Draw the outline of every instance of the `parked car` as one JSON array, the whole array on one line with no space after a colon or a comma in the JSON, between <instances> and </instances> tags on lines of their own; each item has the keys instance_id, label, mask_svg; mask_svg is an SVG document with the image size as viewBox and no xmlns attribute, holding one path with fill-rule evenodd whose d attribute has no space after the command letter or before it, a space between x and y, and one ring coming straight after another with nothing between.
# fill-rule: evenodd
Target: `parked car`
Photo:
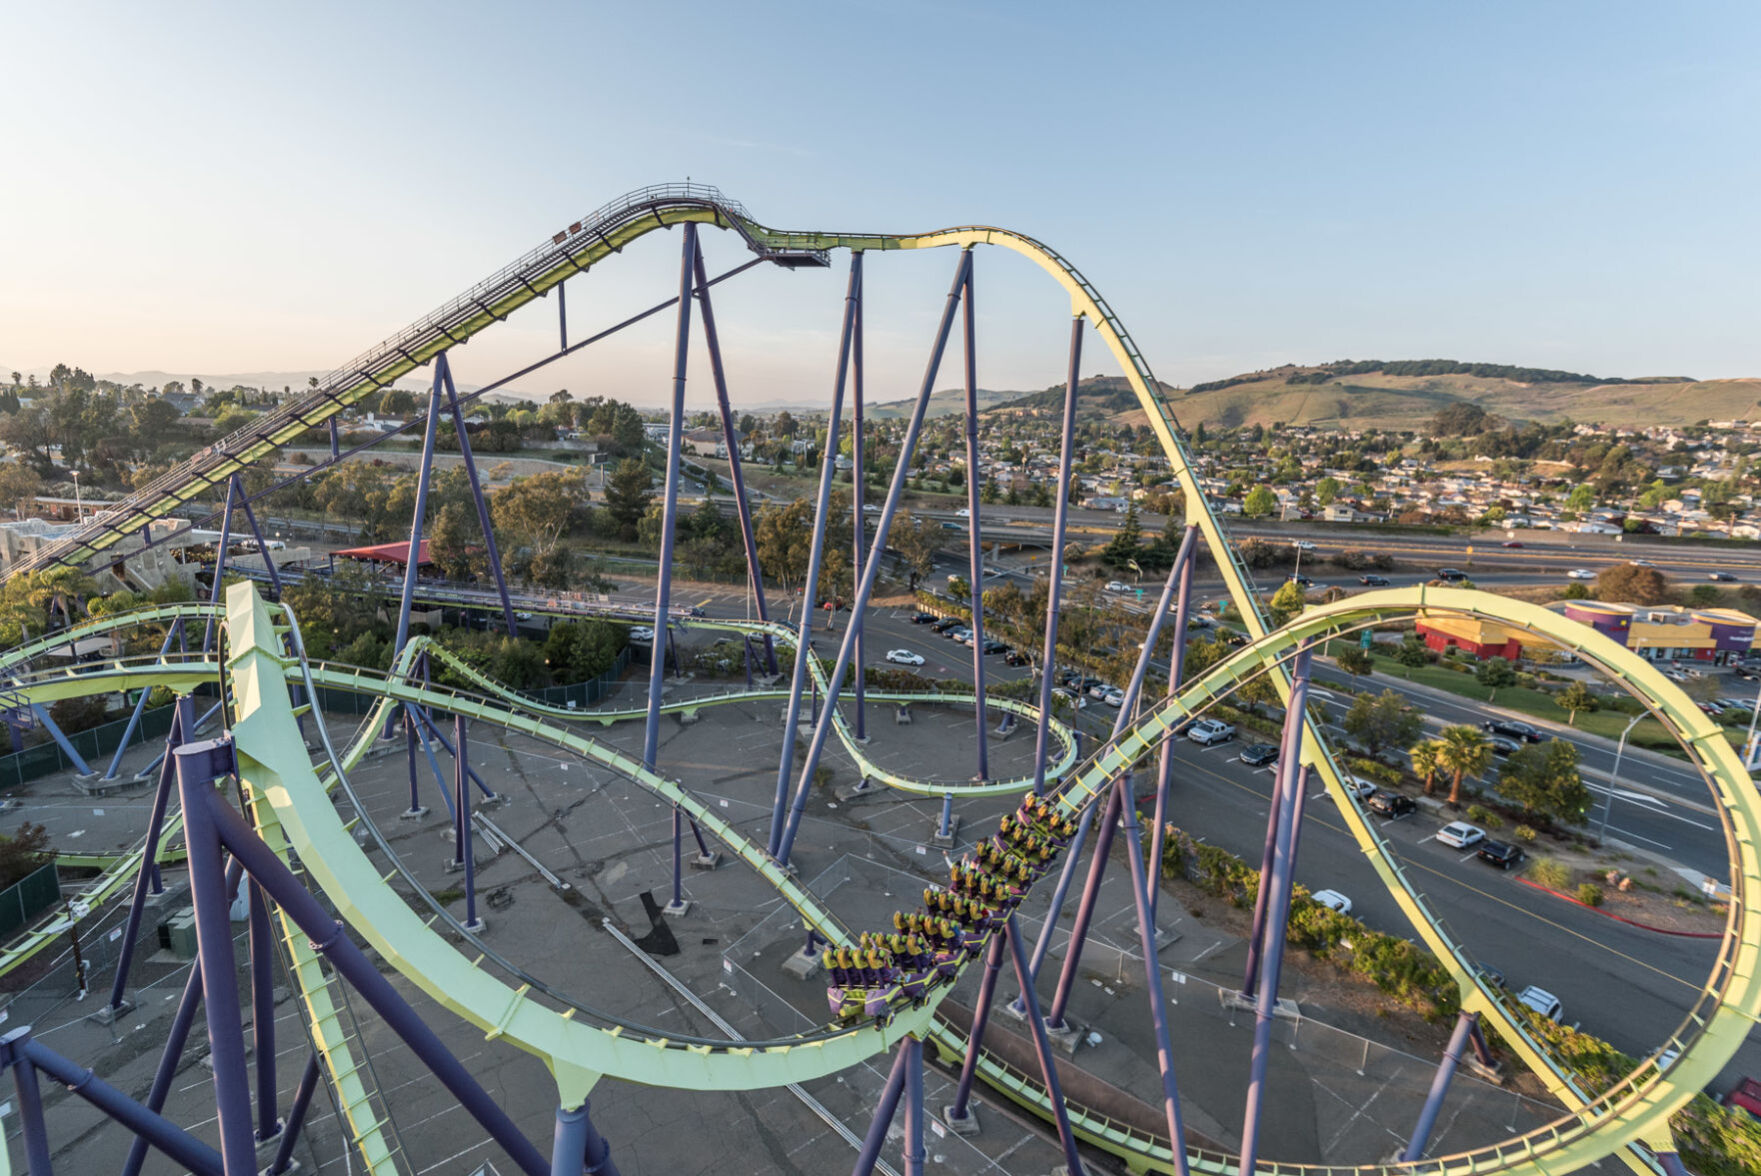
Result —
<instances>
[{"instance_id":1,"label":"parked car","mask_svg":"<svg viewBox=\"0 0 1761 1176\"><path fill-rule=\"evenodd\" d=\"M1567 578L1573 580L1593 580L1595 577L1595 573L1587 569L1579 568L1568 571Z\"/></svg>"},{"instance_id":2,"label":"parked car","mask_svg":"<svg viewBox=\"0 0 1761 1176\"><path fill-rule=\"evenodd\" d=\"M1068 686L1060 686L1053 689L1052 694L1056 697L1063 698L1072 702L1077 710L1086 709L1088 704L1086 699L1078 692Z\"/></svg>"},{"instance_id":3,"label":"parked car","mask_svg":"<svg viewBox=\"0 0 1761 1176\"><path fill-rule=\"evenodd\" d=\"M1276 763L1280 754L1279 745L1268 743L1255 743L1244 746L1239 755L1240 761L1254 767L1261 767Z\"/></svg>"},{"instance_id":4,"label":"parked car","mask_svg":"<svg viewBox=\"0 0 1761 1176\"><path fill-rule=\"evenodd\" d=\"M957 617L948 617L935 622L931 626L931 631L943 635L961 624Z\"/></svg>"},{"instance_id":5,"label":"parked car","mask_svg":"<svg viewBox=\"0 0 1761 1176\"><path fill-rule=\"evenodd\" d=\"M1367 808L1376 813L1392 818L1396 818L1413 813L1417 806L1413 799L1401 793L1390 790L1383 789L1372 793L1365 803Z\"/></svg>"},{"instance_id":6,"label":"parked car","mask_svg":"<svg viewBox=\"0 0 1761 1176\"><path fill-rule=\"evenodd\" d=\"M1465 572L1454 568L1447 567L1438 569L1437 578L1443 581L1451 583L1464 580L1468 578Z\"/></svg>"},{"instance_id":7,"label":"parked car","mask_svg":"<svg viewBox=\"0 0 1761 1176\"><path fill-rule=\"evenodd\" d=\"M1026 654L1009 648L1004 655L1005 664L1012 666L1022 666L1030 664L1030 659Z\"/></svg>"},{"instance_id":8,"label":"parked car","mask_svg":"<svg viewBox=\"0 0 1761 1176\"><path fill-rule=\"evenodd\" d=\"M1757 1119L1761 1119L1761 1080L1753 1077L1744 1077L1719 1100L1724 1106L1743 1110Z\"/></svg>"},{"instance_id":9,"label":"parked car","mask_svg":"<svg viewBox=\"0 0 1761 1176\"><path fill-rule=\"evenodd\" d=\"M1349 793L1360 800L1366 799L1377 791L1377 785L1370 781L1358 776L1347 775L1342 778L1342 784Z\"/></svg>"},{"instance_id":10,"label":"parked car","mask_svg":"<svg viewBox=\"0 0 1761 1176\"><path fill-rule=\"evenodd\" d=\"M1442 844L1463 849L1473 847L1485 839L1484 831L1478 827L1464 822L1453 822L1441 828L1435 836L1437 841Z\"/></svg>"},{"instance_id":11,"label":"parked car","mask_svg":"<svg viewBox=\"0 0 1761 1176\"><path fill-rule=\"evenodd\" d=\"M920 612L913 615L911 619L911 623L921 625L932 625L938 622L938 618L933 614Z\"/></svg>"},{"instance_id":12,"label":"parked car","mask_svg":"<svg viewBox=\"0 0 1761 1176\"><path fill-rule=\"evenodd\" d=\"M632 643L651 643L654 639L654 628L647 626L638 626L630 628L629 639Z\"/></svg>"},{"instance_id":13,"label":"parked car","mask_svg":"<svg viewBox=\"0 0 1761 1176\"><path fill-rule=\"evenodd\" d=\"M1508 870L1523 861L1526 856L1525 851L1519 846L1511 842L1484 840L1479 844L1477 855L1479 859L1504 870Z\"/></svg>"},{"instance_id":14,"label":"parked car","mask_svg":"<svg viewBox=\"0 0 1761 1176\"><path fill-rule=\"evenodd\" d=\"M1503 989L1507 987L1506 978L1502 970L1492 965L1483 963L1474 963L1474 970L1489 986Z\"/></svg>"},{"instance_id":15,"label":"parked car","mask_svg":"<svg viewBox=\"0 0 1761 1176\"><path fill-rule=\"evenodd\" d=\"M1124 700L1124 692L1116 687L1107 687L1101 699L1105 704L1116 709L1121 708Z\"/></svg>"},{"instance_id":16,"label":"parked car","mask_svg":"<svg viewBox=\"0 0 1761 1176\"><path fill-rule=\"evenodd\" d=\"M1008 652L1008 646L1003 642L992 639L986 639L983 649L984 654L989 655Z\"/></svg>"},{"instance_id":17,"label":"parked car","mask_svg":"<svg viewBox=\"0 0 1761 1176\"><path fill-rule=\"evenodd\" d=\"M1330 889L1322 889L1311 894L1312 901L1329 909L1348 916L1352 910L1352 904L1349 898L1340 892Z\"/></svg>"},{"instance_id":18,"label":"parked car","mask_svg":"<svg viewBox=\"0 0 1761 1176\"><path fill-rule=\"evenodd\" d=\"M1365 586L1374 587L1385 587L1390 585L1389 579L1383 576L1375 574L1366 574L1359 578L1361 584Z\"/></svg>"},{"instance_id":19,"label":"parked car","mask_svg":"<svg viewBox=\"0 0 1761 1176\"><path fill-rule=\"evenodd\" d=\"M1516 997L1519 1001L1540 1015L1557 1023L1560 1019L1562 1011L1562 1003L1552 993L1533 985L1524 988Z\"/></svg>"},{"instance_id":20,"label":"parked car","mask_svg":"<svg viewBox=\"0 0 1761 1176\"><path fill-rule=\"evenodd\" d=\"M1736 576L1729 573L1715 571L1708 573L1708 580L1715 582L1736 582L1738 578Z\"/></svg>"},{"instance_id":21,"label":"parked car","mask_svg":"<svg viewBox=\"0 0 1761 1176\"><path fill-rule=\"evenodd\" d=\"M885 660L891 663L914 666L921 666L925 664L925 658L921 655L907 649L896 649L888 651L885 655Z\"/></svg>"},{"instance_id":22,"label":"parked car","mask_svg":"<svg viewBox=\"0 0 1761 1176\"><path fill-rule=\"evenodd\" d=\"M1541 731L1529 724L1520 721L1501 719L1484 720L1480 725L1481 729L1489 734L1501 735L1520 742L1540 742L1542 738Z\"/></svg>"},{"instance_id":23,"label":"parked car","mask_svg":"<svg viewBox=\"0 0 1761 1176\"><path fill-rule=\"evenodd\" d=\"M962 644L966 643L972 636L972 629L963 625L959 625L945 632L944 635Z\"/></svg>"},{"instance_id":24,"label":"parked car","mask_svg":"<svg viewBox=\"0 0 1761 1176\"><path fill-rule=\"evenodd\" d=\"M1740 665L1735 668L1734 673L1739 679L1751 681L1761 680L1761 669Z\"/></svg>"},{"instance_id":25,"label":"parked car","mask_svg":"<svg viewBox=\"0 0 1761 1176\"><path fill-rule=\"evenodd\" d=\"M1232 740L1235 736L1235 728L1230 724L1214 719L1200 719L1189 726L1185 734L1189 740L1204 746L1208 746Z\"/></svg>"},{"instance_id":26,"label":"parked car","mask_svg":"<svg viewBox=\"0 0 1761 1176\"><path fill-rule=\"evenodd\" d=\"M1133 591L1132 586L1120 581L1115 580L1108 582L1105 586L1105 590L1109 592L1120 593L1127 593Z\"/></svg>"},{"instance_id":27,"label":"parked car","mask_svg":"<svg viewBox=\"0 0 1761 1176\"><path fill-rule=\"evenodd\" d=\"M1116 689L1109 684L1094 679L1087 688L1088 695L1097 700L1104 700L1109 691Z\"/></svg>"}]
</instances>

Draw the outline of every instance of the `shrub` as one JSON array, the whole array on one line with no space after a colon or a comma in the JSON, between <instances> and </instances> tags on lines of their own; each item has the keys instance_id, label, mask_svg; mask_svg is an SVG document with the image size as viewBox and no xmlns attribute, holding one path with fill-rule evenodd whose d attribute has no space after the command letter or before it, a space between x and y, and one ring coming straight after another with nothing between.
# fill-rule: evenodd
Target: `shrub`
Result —
<instances>
[{"instance_id":1,"label":"shrub","mask_svg":"<svg viewBox=\"0 0 1761 1176\"><path fill-rule=\"evenodd\" d=\"M1466 812L1467 819L1489 830L1497 830L1501 828L1503 820L1497 813L1479 804L1474 804L1469 806Z\"/></svg>"},{"instance_id":2,"label":"shrub","mask_svg":"<svg viewBox=\"0 0 1761 1176\"><path fill-rule=\"evenodd\" d=\"M1570 883L1570 869L1563 863L1550 857L1540 857L1535 859L1529 871L1530 877L1538 884L1553 889L1559 889Z\"/></svg>"},{"instance_id":3,"label":"shrub","mask_svg":"<svg viewBox=\"0 0 1761 1176\"><path fill-rule=\"evenodd\" d=\"M1514 830L1514 836L1520 841L1527 843L1534 843L1538 837L1537 830L1526 824L1518 824Z\"/></svg>"},{"instance_id":4,"label":"shrub","mask_svg":"<svg viewBox=\"0 0 1761 1176\"><path fill-rule=\"evenodd\" d=\"M1400 770L1375 760L1364 758L1352 758L1347 761L1347 766L1351 772L1375 783L1386 786L1394 786L1399 784L1403 778Z\"/></svg>"},{"instance_id":5,"label":"shrub","mask_svg":"<svg viewBox=\"0 0 1761 1176\"><path fill-rule=\"evenodd\" d=\"M1603 901L1603 892L1601 888L1593 883L1585 882L1579 886L1576 895L1579 902L1591 907L1599 907Z\"/></svg>"}]
</instances>

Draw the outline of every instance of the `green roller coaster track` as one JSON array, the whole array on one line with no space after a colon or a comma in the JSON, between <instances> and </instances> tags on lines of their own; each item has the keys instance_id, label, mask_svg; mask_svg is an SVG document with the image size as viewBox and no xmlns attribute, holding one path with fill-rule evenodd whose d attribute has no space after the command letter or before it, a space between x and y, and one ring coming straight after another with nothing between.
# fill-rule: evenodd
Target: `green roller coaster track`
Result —
<instances>
[{"instance_id":1,"label":"green roller coaster track","mask_svg":"<svg viewBox=\"0 0 1761 1176\"><path fill-rule=\"evenodd\" d=\"M1264 673L1285 698L1290 688L1282 661L1300 640L1429 610L1460 612L1517 625L1573 649L1629 686L1680 738L1717 793L1731 851L1733 902L1724 950L1682 1037L1688 1047L1665 1075L1652 1060L1614 1089L1592 1100L1524 1030L1521 1016L1479 985L1465 955L1442 929L1345 788L1318 727L1308 721L1303 756L1323 780L1353 836L1424 942L1447 965L1469 1008L1484 1013L1572 1113L1557 1123L1497 1146L1424 1162L1427 1172L1565 1172L1614 1153L1640 1173L1659 1170L1643 1149L1673 1150L1666 1120L1732 1055L1761 1009L1754 920L1757 821L1755 789L1715 727L1648 664L1574 623L1518 601L1458 590L1375 592L1307 612L1286 628L1269 634L1251 580L1211 512L1150 367L1100 293L1061 255L1026 235L982 225L903 235L777 231L761 225L714 190L674 185L635 193L560 232L547 243L324 380L317 392L183 464L121 504L126 526L104 516L37 556L32 566L87 562L151 519L168 516L222 481L649 233L689 221L731 229L762 257L904 249L1002 247L1033 260L1069 293L1072 314L1091 322L1121 366L1174 466L1176 477L1254 642L1134 724L1123 737L1079 769L1066 742L1064 803L1078 807L1177 721L1249 674ZM605 763L698 814L688 792L538 714L537 708L477 677L474 683L501 701L336 667L309 667L276 645L274 627L252 591L233 588L226 609L237 734L258 819L273 818L335 902L369 902L371 910L347 906L357 930L377 946L460 971L456 1002L462 1016L549 1059L565 1097L582 1094L601 1072L689 1086L796 1080L840 1068L829 1059L871 1055L905 1032L926 1032L945 1053L960 1047L956 1036L933 1018L934 1004L896 1018L888 1030L832 1035L808 1045L769 1048L674 1044L594 1028L548 1010L472 966L402 905L393 892L351 865L348 880L369 888L371 899L331 892L343 879L316 873L346 867L302 852L321 843L350 864L360 855L326 802L319 776L287 758L297 732L284 682L295 666L316 684L356 689L503 723ZM213 666L167 661L20 679L29 697L49 699L133 685L212 680ZM1168 1149L1102 1120L1077 1116L1078 1133L1137 1167L1166 1167ZM833 919L731 831L704 812L700 819L839 943ZM980 1074L1023 1105L1045 1107L1036 1083L987 1059ZM898 780L877 767L875 778L907 791L940 793L948 786ZM1232 1158L1198 1153L1192 1161L1203 1172L1232 1173ZM1374 1171L1262 1163L1269 1172ZM290 764L287 779L267 765Z\"/></svg>"}]
</instances>

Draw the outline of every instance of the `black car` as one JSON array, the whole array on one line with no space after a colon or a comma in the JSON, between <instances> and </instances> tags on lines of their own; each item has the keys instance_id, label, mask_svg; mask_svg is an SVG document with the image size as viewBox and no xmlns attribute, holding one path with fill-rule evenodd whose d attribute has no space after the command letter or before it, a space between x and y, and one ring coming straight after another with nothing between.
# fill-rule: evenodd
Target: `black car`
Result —
<instances>
[{"instance_id":1,"label":"black car","mask_svg":"<svg viewBox=\"0 0 1761 1176\"><path fill-rule=\"evenodd\" d=\"M1454 568L1440 568L1437 572L1437 578L1446 582L1455 582L1467 579L1466 573Z\"/></svg>"},{"instance_id":2,"label":"black car","mask_svg":"<svg viewBox=\"0 0 1761 1176\"><path fill-rule=\"evenodd\" d=\"M1030 664L1030 658L1025 654L1012 649L1005 652L1004 659L1006 664L1012 666L1021 666Z\"/></svg>"},{"instance_id":3,"label":"black car","mask_svg":"<svg viewBox=\"0 0 1761 1176\"><path fill-rule=\"evenodd\" d=\"M1708 579L1714 582L1736 582L1738 578L1733 574L1722 572L1709 572Z\"/></svg>"},{"instance_id":4,"label":"black car","mask_svg":"<svg viewBox=\"0 0 1761 1176\"><path fill-rule=\"evenodd\" d=\"M1752 681L1761 680L1761 669L1751 667L1744 665L1738 665L1734 671L1735 675L1740 679Z\"/></svg>"},{"instance_id":5,"label":"black car","mask_svg":"<svg viewBox=\"0 0 1761 1176\"><path fill-rule=\"evenodd\" d=\"M1248 641L1246 635L1240 632L1231 630L1222 635L1222 639L1226 645L1236 647L1245 646Z\"/></svg>"},{"instance_id":6,"label":"black car","mask_svg":"<svg viewBox=\"0 0 1761 1176\"><path fill-rule=\"evenodd\" d=\"M996 640L986 639L983 650L984 654L988 655L1008 652L1008 646L1004 643Z\"/></svg>"},{"instance_id":7,"label":"black car","mask_svg":"<svg viewBox=\"0 0 1761 1176\"><path fill-rule=\"evenodd\" d=\"M1365 586L1374 587L1385 587L1390 585L1389 579L1383 576L1372 574L1367 574L1360 577L1360 583Z\"/></svg>"},{"instance_id":8,"label":"black car","mask_svg":"<svg viewBox=\"0 0 1761 1176\"><path fill-rule=\"evenodd\" d=\"M1301 574L1295 574L1287 578L1304 588L1314 587L1314 581L1308 576Z\"/></svg>"},{"instance_id":9,"label":"black car","mask_svg":"<svg viewBox=\"0 0 1761 1176\"><path fill-rule=\"evenodd\" d=\"M1526 858L1525 851L1517 844L1498 841L1485 840L1480 843L1477 850L1477 858L1506 871Z\"/></svg>"},{"instance_id":10,"label":"black car","mask_svg":"<svg viewBox=\"0 0 1761 1176\"><path fill-rule=\"evenodd\" d=\"M1501 736L1490 736L1487 741L1496 756L1508 756L1520 750L1522 745L1517 741Z\"/></svg>"},{"instance_id":11,"label":"black car","mask_svg":"<svg viewBox=\"0 0 1761 1176\"><path fill-rule=\"evenodd\" d=\"M931 631L944 634L962 623L957 617L949 617L935 622L931 627Z\"/></svg>"},{"instance_id":12,"label":"black car","mask_svg":"<svg viewBox=\"0 0 1761 1176\"><path fill-rule=\"evenodd\" d=\"M1379 790L1371 794L1365 804L1372 812L1393 818L1397 818L1415 812L1417 806L1413 799L1401 793L1388 790Z\"/></svg>"},{"instance_id":13,"label":"black car","mask_svg":"<svg viewBox=\"0 0 1761 1176\"><path fill-rule=\"evenodd\" d=\"M1279 759L1280 749L1277 745L1266 743L1256 743L1245 746L1239 756L1241 762L1256 767L1274 764Z\"/></svg>"},{"instance_id":14,"label":"black car","mask_svg":"<svg viewBox=\"0 0 1761 1176\"><path fill-rule=\"evenodd\" d=\"M920 625L936 623L938 618L933 614L918 612L911 619L911 623Z\"/></svg>"},{"instance_id":15,"label":"black car","mask_svg":"<svg viewBox=\"0 0 1761 1176\"><path fill-rule=\"evenodd\" d=\"M1478 975L1486 981L1488 985L1501 989L1507 986L1506 978L1502 970L1492 965L1483 963L1475 963L1474 969Z\"/></svg>"},{"instance_id":16,"label":"black car","mask_svg":"<svg viewBox=\"0 0 1761 1176\"><path fill-rule=\"evenodd\" d=\"M1542 741L1542 732L1529 724L1512 720L1494 719L1483 721L1480 725L1481 729L1490 734L1504 736L1520 742L1536 743Z\"/></svg>"}]
</instances>

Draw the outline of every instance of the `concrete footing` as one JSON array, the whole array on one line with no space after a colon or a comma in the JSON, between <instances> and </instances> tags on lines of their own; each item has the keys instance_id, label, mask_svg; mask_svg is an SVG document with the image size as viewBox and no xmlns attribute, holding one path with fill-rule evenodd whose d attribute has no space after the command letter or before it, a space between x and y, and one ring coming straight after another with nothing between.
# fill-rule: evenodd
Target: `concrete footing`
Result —
<instances>
[{"instance_id":1,"label":"concrete footing","mask_svg":"<svg viewBox=\"0 0 1761 1176\"><path fill-rule=\"evenodd\" d=\"M136 1004L125 995L119 1006L114 1007L107 1004L95 1012L88 1015L87 1019L99 1024L110 1025L136 1008Z\"/></svg>"},{"instance_id":2,"label":"concrete footing","mask_svg":"<svg viewBox=\"0 0 1761 1176\"><path fill-rule=\"evenodd\" d=\"M691 858L688 863L692 870L703 872L712 871L717 868L721 859L720 851L713 851L706 854L700 853Z\"/></svg>"},{"instance_id":3,"label":"concrete footing","mask_svg":"<svg viewBox=\"0 0 1761 1176\"><path fill-rule=\"evenodd\" d=\"M943 834L940 830L939 816L933 825L929 844L937 848L951 850L955 846L962 819L956 815L950 818L947 834Z\"/></svg>"},{"instance_id":4,"label":"concrete footing","mask_svg":"<svg viewBox=\"0 0 1761 1176\"><path fill-rule=\"evenodd\" d=\"M688 914L692 906L692 901L688 899L681 899L676 902L670 902L662 909L665 914L675 917L683 917Z\"/></svg>"},{"instance_id":5,"label":"concrete footing","mask_svg":"<svg viewBox=\"0 0 1761 1176\"><path fill-rule=\"evenodd\" d=\"M944 1124L957 1135L969 1137L979 1134L981 1130L976 1105L969 1102L966 1115L962 1117L953 1116L951 1105L943 1107L941 1117Z\"/></svg>"},{"instance_id":6,"label":"concrete footing","mask_svg":"<svg viewBox=\"0 0 1761 1176\"><path fill-rule=\"evenodd\" d=\"M810 980L821 971L820 953L803 950L789 953L781 964L781 970L786 974L798 980Z\"/></svg>"},{"instance_id":7,"label":"concrete footing","mask_svg":"<svg viewBox=\"0 0 1761 1176\"><path fill-rule=\"evenodd\" d=\"M420 806L415 808L405 810L398 815L398 819L403 821L418 820L426 816L431 811L427 806Z\"/></svg>"}]
</instances>

